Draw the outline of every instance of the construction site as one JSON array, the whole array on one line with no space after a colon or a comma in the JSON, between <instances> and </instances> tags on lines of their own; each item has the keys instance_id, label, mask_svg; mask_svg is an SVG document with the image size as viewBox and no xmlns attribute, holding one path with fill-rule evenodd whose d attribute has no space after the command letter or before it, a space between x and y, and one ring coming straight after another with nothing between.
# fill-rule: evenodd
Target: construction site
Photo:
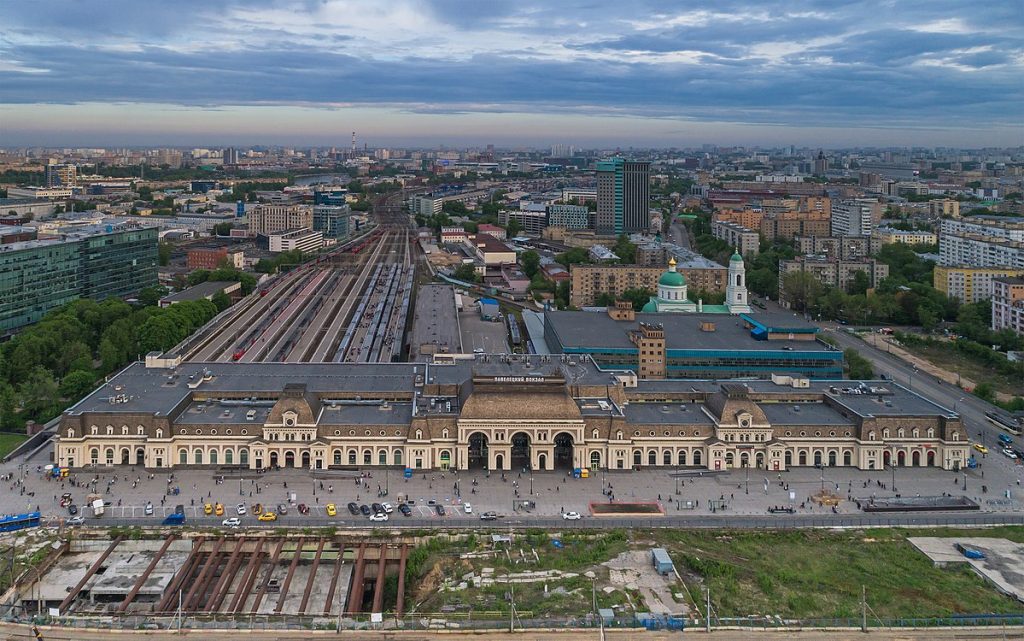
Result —
<instances>
[{"instance_id":1,"label":"construction site","mask_svg":"<svg viewBox=\"0 0 1024 641\"><path fill-rule=\"evenodd\" d=\"M400 616L404 611L405 569L411 545L400 541L354 540L336 536L208 535L180 536L172 534L165 538L131 539L119 535L112 539L75 538L56 545L45 561L8 591L5 602L22 615L73 617L103 617L141 615L148 617L232 618L261 617L292 618L298 616L333 619L387 612Z\"/></svg>"}]
</instances>

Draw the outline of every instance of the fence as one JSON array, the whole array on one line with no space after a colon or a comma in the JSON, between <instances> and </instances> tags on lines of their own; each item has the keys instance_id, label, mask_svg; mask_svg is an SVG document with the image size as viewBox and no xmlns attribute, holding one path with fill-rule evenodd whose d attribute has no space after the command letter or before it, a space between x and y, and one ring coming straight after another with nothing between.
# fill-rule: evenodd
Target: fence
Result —
<instances>
[{"instance_id":1,"label":"fence","mask_svg":"<svg viewBox=\"0 0 1024 641\"><path fill-rule=\"evenodd\" d=\"M176 616L125 615L121 616L10 617L5 620L13 623L47 625L69 628L157 630L173 630L179 627L194 630L336 630L339 623L338 617L302 615L185 615L180 622ZM592 629L601 626L601 621L592 614L578 617L548 617L522 611L510 621L508 615L495 612L482 613L461 612L457 613L427 613L397 617L385 615L381 623L372 623L368 616L340 618L341 630L369 630L373 629L437 631L446 630L507 630L512 625L516 630L565 629ZM975 614L925 618L869 618L866 623L869 628L884 629L907 628L931 628L1024 627L1024 611L1016 615ZM778 617L715 617L712 628L771 629L860 629L861 618L832 618L786 619ZM688 627L704 629L703 620L658 616L626 616L604 621L604 627L611 629L634 629L680 631Z\"/></svg>"}]
</instances>

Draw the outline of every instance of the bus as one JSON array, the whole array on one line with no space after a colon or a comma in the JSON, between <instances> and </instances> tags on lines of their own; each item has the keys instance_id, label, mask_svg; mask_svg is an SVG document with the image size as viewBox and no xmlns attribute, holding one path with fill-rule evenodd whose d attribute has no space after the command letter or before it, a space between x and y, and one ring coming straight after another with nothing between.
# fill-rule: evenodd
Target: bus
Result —
<instances>
[{"instance_id":1,"label":"bus","mask_svg":"<svg viewBox=\"0 0 1024 641\"><path fill-rule=\"evenodd\" d=\"M9 532L39 526L41 514L37 511L28 513L4 516L0 518L0 532Z\"/></svg>"},{"instance_id":2,"label":"bus","mask_svg":"<svg viewBox=\"0 0 1024 641\"><path fill-rule=\"evenodd\" d=\"M1024 430L1022 430L1021 421L1012 416L1007 413L993 410L985 413L987 419L998 427L1016 436L1020 436Z\"/></svg>"}]
</instances>

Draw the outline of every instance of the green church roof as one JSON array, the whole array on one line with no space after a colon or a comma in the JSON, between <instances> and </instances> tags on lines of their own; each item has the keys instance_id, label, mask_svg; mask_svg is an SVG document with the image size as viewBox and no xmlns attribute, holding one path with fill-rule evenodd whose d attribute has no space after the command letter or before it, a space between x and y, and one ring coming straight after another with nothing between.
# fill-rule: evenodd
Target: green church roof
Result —
<instances>
[{"instance_id":1,"label":"green church roof","mask_svg":"<svg viewBox=\"0 0 1024 641\"><path fill-rule=\"evenodd\" d=\"M742 256L740 256L738 252L732 255L730 259L731 262L739 261L742 262L743 260Z\"/></svg>"},{"instance_id":2,"label":"green church roof","mask_svg":"<svg viewBox=\"0 0 1024 641\"><path fill-rule=\"evenodd\" d=\"M685 285L685 279L683 275L677 272L671 271L667 271L663 273L658 282L659 285L674 287L680 287Z\"/></svg>"}]
</instances>

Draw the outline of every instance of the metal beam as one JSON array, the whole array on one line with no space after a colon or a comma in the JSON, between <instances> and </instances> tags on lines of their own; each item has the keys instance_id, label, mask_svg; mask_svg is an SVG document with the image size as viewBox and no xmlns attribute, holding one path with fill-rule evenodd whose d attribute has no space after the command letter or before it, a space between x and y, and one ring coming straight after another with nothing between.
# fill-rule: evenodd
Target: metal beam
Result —
<instances>
[{"instance_id":1,"label":"metal beam","mask_svg":"<svg viewBox=\"0 0 1024 641\"><path fill-rule=\"evenodd\" d=\"M63 614L66 608L72 603L86 583L98 570L120 542L124 541L124 536L118 536L92 565L83 577L58 607L59 611Z\"/></svg>"},{"instance_id":2,"label":"metal beam","mask_svg":"<svg viewBox=\"0 0 1024 641\"><path fill-rule=\"evenodd\" d=\"M172 533L165 541L143 573L136 582L122 603L118 607L118 612L124 612L137 595L140 590L163 556L168 548L177 537Z\"/></svg>"},{"instance_id":3,"label":"metal beam","mask_svg":"<svg viewBox=\"0 0 1024 641\"><path fill-rule=\"evenodd\" d=\"M266 539L261 537L254 552L251 556L242 580L239 585L228 609L232 613L237 613L244 603L247 598L250 591L262 559L262 548Z\"/></svg>"},{"instance_id":4,"label":"metal beam","mask_svg":"<svg viewBox=\"0 0 1024 641\"><path fill-rule=\"evenodd\" d=\"M400 618L403 614L404 604L405 576L409 549L407 544L403 544L402 547L399 567L399 571L397 593L396 613Z\"/></svg>"},{"instance_id":5,"label":"metal beam","mask_svg":"<svg viewBox=\"0 0 1024 641\"><path fill-rule=\"evenodd\" d=\"M224 598L227 588L234 576L235 571L241 557L241 553L245 543L245 537L243 536L236 540L236 545L215 586L211 592L209 598L205 604L203 609L208 612L213 612L215 609Z\"/></svg>"},{"instance_id":6,"label":"metal beam","mask_svg":"<svg viewBox=\"0 0 1024 641\"><path fill-rule=\"evenodd\" d=\"M327 539L320 538L319 543L310 571L299 610L299 614L305 614L308 601L321 558L322 553Z\"/></svg>"},{"instance_id":7,"label":"metal beam","mask_svg":"<svg viewBox=\"0 0 1024 641\"><path fill-rule=\"evenodd\" d=\"M185 563L175 576L171 584L165 592L156 609L155 612L160 613L166 612L172 600L184 582L191 574L199 564L200 555L200 551L205 541L205 537L201 536L194 542L191 552Z\"/></svg>"},{"instance_id":8,"label":"metal beam","mask_svg":"<svg viewBox=\"0 0 1024 641\"><path fill-rule=\"evenodd\" d=\"M205 563L199 575L184 598L182 607L184 611L192 611L195 607L193 601L197 600L199 595L202 593L201 586L205 587L207 578L215 565L219 551L223 545L225 538L221 536L217 541L212 552L208 555Z\"/></svg>"},{"instance_id":9,"label":"metal beam","mask_svg":"<svg viewBox=\"0 0 1024 641\"><path fill-rule=\"evenodd\" d=\"M323 612L324 617L329 615L333 604L334 595L336 590L345 551L345 547L338 541L338 555L336 561Z\"/></svg>"},{"instance_id":10,"label":"metal beam","mask_svg":"<svg viewBox=\"0 0 1024 641\"><path fill-rule=\"evenodd\" d=\"M255 614L258 610L260 604L266 593L268 585L283 547L285 540L282 538L279 542L272 556L269 569L262 583L261 588L251 608L250 613Z\"/></svg>"},{"instance_id":11,"label":"metal beam","mask_svg":"<svg viewBox=\"0 0 1024 641\"><path fill-rule=\"evenodd\" d=\"M371 612L378 613L383 611L383 590L388 551L387 544L383 543L381 546L378 564L377 578L376 580L372 608Z\"/></svg>"},{"instance_id":12,"label":"metal beam","mask_svg":"<svg viewBox=\"0 0 1024 641\"><path fill-rule=\"evenodd\" d=\"M277 615L281 612L286 597L296 568L301 556L304 542L304 538L299 538L294 555L284 582L281 588L281 592L274 610Z\"/></svg>"},{"instance_id":13,"label":"metal beam","mask_svg":"<svg viewBox=\"0 0 1024 641\"><path fill-rule=\"evenodd\" d=\"M365 543L361 543L358 551L352 579L352 587L349 594L347 614L355 614L359 613L364 589L363 583L364 579L365 564L364 557L366 547Z\"/></svg>"}]
</instances>

